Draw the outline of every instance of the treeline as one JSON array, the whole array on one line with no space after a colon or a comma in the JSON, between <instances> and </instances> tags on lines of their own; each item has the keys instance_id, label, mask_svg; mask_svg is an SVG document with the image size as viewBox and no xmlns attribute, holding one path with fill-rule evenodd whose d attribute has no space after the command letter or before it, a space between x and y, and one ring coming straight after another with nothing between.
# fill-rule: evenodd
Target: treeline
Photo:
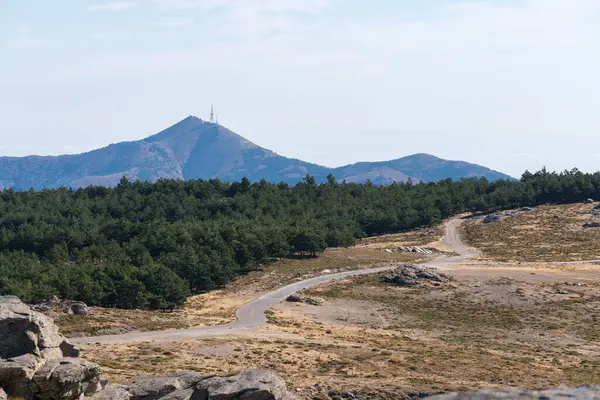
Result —
<instances>
[{"instance_id":1,"label":"treeline","mask_svg":"<svg viewBox=\"0 0 600 400\"><path fill-rule=\"evenodd\" d=\"M309 176L293 187L287 184L251 183L245 178L240 182L163 180L156 183L122 181L116 188L92 187L77 190L63 189L19 192L8 189L0 193L0 294L15 294L28 302L54 295L102 306L123 308L164 307L182 304L189 294L221 287L237 275L247 273L276 258L294 255L314 256L328 247L349 246L361 237L396 232L437 223L448 216L467 211L488 211L549 203L578 202L590 197L600 199L600 173L585 174L575 170L558 174L543 170L534 174L526 172L520 181L489 181L482 179L444 180L436 183L377 185L370 184L337 183L331 175L326 183L318 184Z\"/></svg>"}]
</instances>

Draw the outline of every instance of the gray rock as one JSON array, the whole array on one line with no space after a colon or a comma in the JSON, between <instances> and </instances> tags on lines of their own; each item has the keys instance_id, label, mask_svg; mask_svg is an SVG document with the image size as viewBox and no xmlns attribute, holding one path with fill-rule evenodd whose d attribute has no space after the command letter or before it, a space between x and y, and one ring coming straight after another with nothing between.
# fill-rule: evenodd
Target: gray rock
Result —
<instances>
[{"instance_id":1,"label":"gray rock","mask_svg":"<svg viewBox=\"0 0 600 400\"><path fill-rule=\"evenodd\" d=\"M0 359L0 386L15 396L23 396L27 391L27 384L33 377L38 369L44 364L44 360L40 357L32 354L27 354L22 356L6 359L7 360Z\"/></svg>"},{"instance_id":2,"label":"gray rock","mask_svg":"<svg viewBox=\"0 0 600 400\"><path fill-rule=\"evenodd\" d=\"M300 302L315 306L321 306L324 302L321 300L305 297L302 297L296 294L293 294L289 296L286 299L287 302Z\"/></svg>"},{"instance_id":3,"label":"gray rock","mask_svg":"<svg viewBox=\"0 0 600 400\"><path fill-rule=\"evenodd\" d=\"M204 400L205 398L201 391L197 391L192 388L190 389L186 389L177 391L170 394L166 396L160 398L160 400Z\"/></svg>"},{"instance_id":4,"label":"gray rock","mask_svg":"<svg viewBox=\"0 0 600 400\"><path fill-rule=\"evenodd\" d=\"M289 295L286 299L287 302L303 302L303 298L300 296L296 294Z\"/></svg>"},{"instance_id":5,"label":"gray rock","mask_svg":"<svg viewBox=\"0 0 600 400\"><path fill-rule=\"evenodd\" d=\"M487 224L490 223L494 223L499 222L502 218L502 216L497 214L489 214L484 218L483 223Z\"/></svg>"},{"instance_id":6,"label":"gray rock","mask_svg":"<svg viewBox=\"0 0 600 400\"><path fill-rule=\"evenodd\" d=\"M591 222L589 223L584 224L585 229L586 228L599 228L600 226L600 222Z\"/></svg>"},{"instance_id":7,"label":"gray rock","mask_svg":"<svg viewBox=\"0 0 600 400\"><path fill-rule=\"evenodd\" d=\"M53 400L57 399L66 400L73 400L81 398L84 395L91 395L101 390L101 368L96 364L82 359L70 358L65 358L56 360L49 360L37 371L27 385L26 399L46 400Z\"/></svg>"},{"instance_id":8,"label":"gray rock","mask_svg":"<svg viewBox=\"0 0 600 400\"><path fill-rule=\"evenodd\" d=\"M526 212L532 211L535 209L531 207L521 207L520 210Z\"/></svg>"},{"instance_id":9,"label":"gray rock","mask_svg":"<svg viewBox=\"0 0 600 400\"><path fill-rule=\"evenodd\" d=\"M587 204L593 204L595 201L593 199L589 198L587 199L586 199L584 203Z\"/></svg>"},{"instance_id":10,"label":"gray rock","mask_svg":"<svg viewBox=\"0 0 600 400\"><path fill-rule=\"evenodd\" d=\"M599 204L595 206L594 209L595 210L600 210L600 204Z\"/></svg>"},{"instance_id":11,"label":"gray rock","mask_svg":"<svg viewBox=\"0 0 600 400\"><path fill-rule=\"evenodd\" d=\"M289 394L285 382L275 372L268 370L252 370L228 377L216 377L207 379L198 383L197 389L203 397L201 398L212 400L282 400L288 398Z\"/></svg>"},{"instance_id":12,"label":"gray rock","mask_svg":"<svg viewBox=\"0 0 600 400\"><path fill-rule=\"evenodd\" d=\"M27 354L32 354L48 360L79 355L78 350L60 334L58 328L54 323L52 319L38 312L32 310L19 299L13 296L0 296L0 336L2 340L0 344L0 358L7 359Z\"/></svg>"},{"instance_id":13,"label":"gray rock","mask_svg":"<svg viewBox=\"0 0 600 400\"><path fill-rule=\"evenodd\" d=\"M80 316L89 316L90 312L89 308L88 307L84 302L77 301L73 301L66 304L68 313Z\"/></svg>"},{"instance_id":14,"label":"gray rock","mask_svg":"<svg viewBox=\"0 0 600 400\"><path fill-rule=\"evenodd\" d=\"M115 385L109 384L100 391L94 394L91 398L91 400L128 400L131 398L131 394L127 391L125 387L119 385Z\"/></svg>"},{"instance_id":15,"label":"gray rock","mask_svg":"<svg viewBox=\"0 0 600 400\"><path fill-rule=\"evenodd\" d=\"M0 400L7 400L7 396L5 392L1 387L0 389Z\"/></svg>"},{"instance_id":16,"label":"gray rock","mask_svg":"<svg viewBox=\"0 0 600 400\"><path fill-rule=\"evenodd\" d=\"M128 387L127 389L131 395L131 400L155 400L177 391L184 389L188 389L190 386L185 387L188 384L178 377L174 376L160 376L142 375L135 378L134 385Z\"/></svg>"},{"instance_id":17,"label":"gray rock","mask_svg":"<svg viewBox=\"0 0 600 400\"><path fill-rule=\"evenodd\" d=\"M549 400L562 400L566 399L579 400L600 400L600 386L587 386L589 387L549 389L541 390L525 390L512 388L508 389L486 389L478 391L466 392L455 392L435 395L424 398L431 400L507 400L511 399L528 400L540 399Z\"/></svg>"},{"instance_id":18,"label":"gray rock","mask_svg":"<svg viewBox=\"0 0 600 400\"><path fill-rule=\"evenodd\" d=\"M413 286L423 282L444 282L450 279L446 274L434 272L431 270L418 266L412 265L401 265L389 275L383 277L384 282L400 286Z\"/></svg>"}]
</instances>

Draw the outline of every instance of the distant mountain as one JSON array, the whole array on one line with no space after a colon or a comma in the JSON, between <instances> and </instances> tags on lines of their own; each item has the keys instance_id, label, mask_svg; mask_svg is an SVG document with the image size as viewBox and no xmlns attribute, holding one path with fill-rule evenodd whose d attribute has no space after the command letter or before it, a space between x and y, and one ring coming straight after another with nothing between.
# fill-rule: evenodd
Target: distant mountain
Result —
<instances>
[{"instance_id":1,"label":"distant mountain","mask_svg":"<svg viewBox=\"0 0 600 400\"><path fill-rule=\"evenodd\" d=\"M330 172L340 181L363 182L369 180L378 184L386 184L397 181L435 181L449 177L455 179L462 177L484 176L491 180L513 178L484 167L459 161L449 161L425 154L419 154L391 161L379 162L364 162L333 169L295 159L284 157L251 142L220 125L206 122L194 117L189 117L163 131L140 141L116 143L103 148L82 154L55 156L0 157L0 189L11 187L18 189L68 187L84 187L90 185L115 186L123 176L131 180L137 179L155 181L161 178L176 179L203 179L218 178L224 181L234 181L246 177L254 182L263 179L273 182L296 183L309 173L318 181L323 181Z\"/></svg>"},{"instance_id":2,"label":"distant mountain","mask_svg":"<svg viewBox=\"0 0 600 400\"><path fill-rule=\"evenodd\" d=\"M378 162L362 162L334 169L334 176L346 177L353 181L364 181L368 179L378 184L385 184L397 181L404 181L409 178L416 183L422 181L433 182L449 178L456 180L462 178L485 177L489 180L515 179L507 175L475 164L462 161L449 161L427 154L420 153L394 160Z\"/></svg>"}]
</instances>

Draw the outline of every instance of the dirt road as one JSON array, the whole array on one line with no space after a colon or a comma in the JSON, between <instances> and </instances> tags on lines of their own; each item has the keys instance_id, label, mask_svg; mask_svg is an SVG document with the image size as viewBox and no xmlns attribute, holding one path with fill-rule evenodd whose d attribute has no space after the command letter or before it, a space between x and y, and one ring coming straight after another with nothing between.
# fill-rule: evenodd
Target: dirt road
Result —
<instances>
[{"instance_id":1,"label":"dirt road","mask_svg":"<svg viewBox=\"0 0 600 400\"><path fill-rule=\"evenodd\" d=\"M71 339L75 343L108 342L135 342L149 340L180 340L219 336L246 334L250 333L257 334L255 328L267 323L265 312L283 300L289 295L310 287L346 277L376 273L395 268L393 266L350 271L316 277L298 282L281 288L257 298L241 306L236 312L237 321L231 323L217 326L165 331L142 332ZM442 257L424 264L426 266L442 269L451 269L460 265L485 265L490 263L480 262L470 262L469 259L477 256L478 252L463 243L457 229L463 220L459 218L454 218L447 221L445 225L444 241L447 247L458 255L449 257Z\"/></svg>"}]
</instances>

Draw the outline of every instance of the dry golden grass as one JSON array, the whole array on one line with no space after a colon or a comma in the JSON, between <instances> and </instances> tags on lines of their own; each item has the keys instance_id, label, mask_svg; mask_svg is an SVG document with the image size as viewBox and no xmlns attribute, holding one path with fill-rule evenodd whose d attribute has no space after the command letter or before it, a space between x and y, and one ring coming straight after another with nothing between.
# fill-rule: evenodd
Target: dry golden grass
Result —
<instances>
[{"instance_id":1,"label":"dry golden grass","mask_svg":"<svg viewBox=\"0 0 600 400\"><path fill-rule=\"evenodd\" d=\"M382 284L377 276L356 277L308 290L304 294L327 299L323 307L314 307L302 304L282 303L269 314L270 323L263 332L279 336L259 336L229 337L172 343L156 342L122 345L89 345L84 348L84 356L101 364L113 380L124 381L137 371L160 373L181 369L193 369L206 374L224 374L251 368L270 368L280 373L293 388L300 388L300 394L308 399L315 383L328 390L385 390L395 393L453 390L497 386L545 387L563 385L600 384L600 337L597 328L600 317L600 272L579 271L570 282L582 285L565 284L564 271L541 271L499 274L500 268L490 268L493 274L474 277L458 274L455 280L439 287L398 288Z\"/></svg>"},{"instance_id":2,"label":"dry golden grass","mask_svg":"<svg viewBox=\"0 0 600 400\"><path fill-rule=\"evenodd\" d=\"M224 324L235 320L235 311L240 305L261 294L288 284L322 274L365 268L392 263L417 262L424 259L423 255L400 253L388 253L363 246L329 249L317 258L299 259L282 259L262 269L238 278L225 289L190 297L184 308L173 313L157 311L92 308L92 314L88 317L69 315L52 315L64 334L69 337L93 336L111 334L177 329Z\"/></svg>"},{"instance_id":3,"label":"dry golden grass","mask_svg":"<svg viewBox=\"0 0 600 400\"><path fill-rule=\"evenodd\" d=\"M526 262L531 261L550 262L575 261L600 259L600 228L584 228L583 224L600 220L593 217L591 212L594 205L580 204L552 206L540 207L530 212L520 213L504 218L499 223L483 224L480 219L465 221L462 227L462 237L468 244L477 248L482 251L484 258L499 261L509 261Z\"/></svg>"}]
</instances>

